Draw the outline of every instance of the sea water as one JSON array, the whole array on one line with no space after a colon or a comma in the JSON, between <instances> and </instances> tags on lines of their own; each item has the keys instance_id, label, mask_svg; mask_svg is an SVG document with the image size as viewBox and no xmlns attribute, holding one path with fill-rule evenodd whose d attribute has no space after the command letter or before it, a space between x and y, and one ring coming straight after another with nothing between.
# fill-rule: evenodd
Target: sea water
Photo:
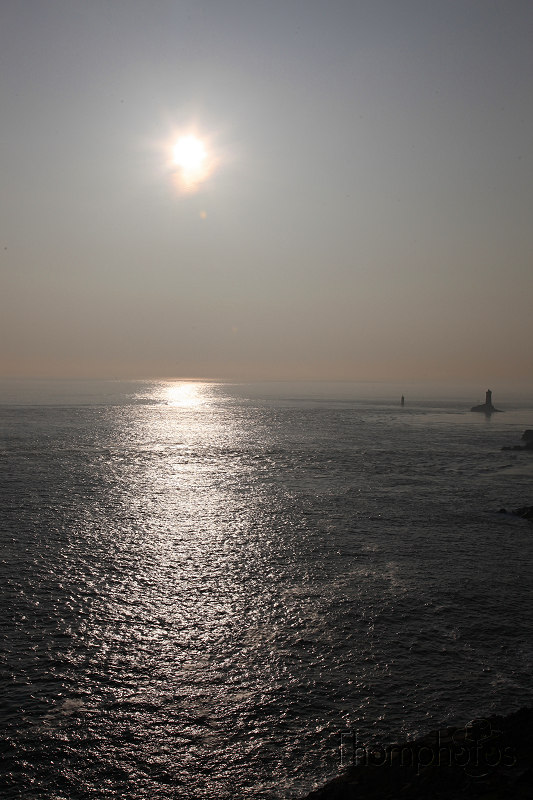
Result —
<instances>
[{"instance_id":1,"label":"sea water","mask_svg":"<svg viewBox=\"0 0 533 800\"><path fill-rule=\"evenodd\" d=\"M530 522L496 512L532 503L533 452L502 450L533 425L533 409L517 402L489 418L468 411L477 398L405 399L355 385L290 386L158 381L133 383L19 382L3 384L0 409L2 444L0 589L2 797L62 800L93 798L152 798L281 800L301 796L342 769L340 744L347 731L356 732L360 742L392 741L489 713L505 713L531 703L533 530Z\"/></svg>"}]
</instances>

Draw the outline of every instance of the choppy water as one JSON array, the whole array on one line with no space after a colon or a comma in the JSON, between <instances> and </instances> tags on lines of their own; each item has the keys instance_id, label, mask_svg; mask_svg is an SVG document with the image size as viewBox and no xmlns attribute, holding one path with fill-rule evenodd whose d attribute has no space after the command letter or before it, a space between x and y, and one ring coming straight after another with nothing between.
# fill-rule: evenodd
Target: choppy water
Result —
<instances>
[{"instance_id":1,"label":"choppy water","mask_svg":"<svg viewBox=\"0 0 533 800\"><path fill-rule=\"evenodd\" d=\"M2 772L3 798L156 798L280 800L299 796L338 771L341 733L353 727L362 740L414 735L441 724L492 712L504 713L531 702L533 528L528 523L495 511L532 503L533 453L502 452L502 445L517 443L524 428L533 426L533 410L517 406L489 419L469 413L464 401L396 403L359 398L356 388L314 392L216 384L151 382L139 384L62 385L4 389L0 418L5 435L2 446L0 591Z\"/></svg>"}]
</instances>

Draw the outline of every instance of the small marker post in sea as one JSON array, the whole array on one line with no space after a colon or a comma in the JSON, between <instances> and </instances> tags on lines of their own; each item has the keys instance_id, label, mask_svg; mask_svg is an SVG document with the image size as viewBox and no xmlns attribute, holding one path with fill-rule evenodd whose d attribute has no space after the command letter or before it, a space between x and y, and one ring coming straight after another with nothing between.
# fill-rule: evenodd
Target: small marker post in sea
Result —
<instances>
[{"instance_id":1,"label":"small marker post in sea","mask_svg":"<svg viewBox=\"0 0 533 800\"><path fill-rule=\"evenodd\" d=\"M403 395L401 397L401 406L403 407L405 404L405 399Z\"/></svg>"}]
</instances>

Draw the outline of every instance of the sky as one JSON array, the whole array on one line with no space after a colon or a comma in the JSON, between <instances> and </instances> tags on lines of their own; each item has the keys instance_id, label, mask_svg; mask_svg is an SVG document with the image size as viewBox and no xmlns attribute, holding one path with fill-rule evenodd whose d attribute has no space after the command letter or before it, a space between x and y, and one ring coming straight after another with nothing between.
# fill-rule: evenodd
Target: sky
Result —
<instances>
[{"instance_id":1,"label":"sky","mask_svg":"<svg viewBox=\"0 0 533 800\"><path fill-rule=\"evenodd\" d=\"M527 0L92 0L0 0L0 375L46 377L257 379L323 379L377 381L479 381L482 388L533 380L533 46L533 2ZM185 136L202 147L202 171L187 181L175 156L175 143Z\"/></svg>"}]
</instances>

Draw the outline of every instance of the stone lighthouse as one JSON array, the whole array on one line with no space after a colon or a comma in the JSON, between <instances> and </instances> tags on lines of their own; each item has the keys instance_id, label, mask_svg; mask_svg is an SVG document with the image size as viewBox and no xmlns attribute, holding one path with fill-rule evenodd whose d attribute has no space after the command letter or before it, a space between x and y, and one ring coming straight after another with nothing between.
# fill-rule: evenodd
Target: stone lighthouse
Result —
<instances>
[{"instance_id":1,"label":"stone lighthouse","mask_svg":"<svg viewBox=\"0 0 533 800\"><path fill-rule=\"evenodd\" d=\"M492 406L492 392L489 388L486 392L486 399L484 404L478 405L471 408L471 411L484 413L489 415L493 413L500 411Z\"/></svg>"}]
</instances>

